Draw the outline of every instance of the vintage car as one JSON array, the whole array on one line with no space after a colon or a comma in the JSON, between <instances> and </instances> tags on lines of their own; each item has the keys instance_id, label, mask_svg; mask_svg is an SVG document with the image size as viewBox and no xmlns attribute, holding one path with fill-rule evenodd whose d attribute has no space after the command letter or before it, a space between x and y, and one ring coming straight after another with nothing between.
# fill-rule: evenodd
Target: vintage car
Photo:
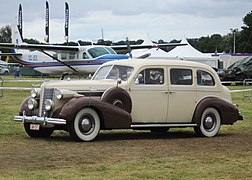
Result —
<instances>
[{"instance_id":1,"label":"vintage car","mask_svg":"<svg viewBox=\"0 0 252 180\"><path fill-rule=\"evenodd\" d=\"M171 60L145 60L147 59L135 60L126 60L112 61L104 64L96 71L91 80L68 80L44 82L39 89L32 89L30 97L26 98L21 105L19 115L14 117L14 120L23 122L25 130L30 137L47 137L51 135L54 130L64 130L69 131L71 137L77 141L90 141L97 137L100 130L121 129L139 129L150 130L153 132L166 132L169 128L180 127L193 127L197 135L201 136L212 137L218 133L221 125L226 124L232 125L235 122L242 119L237 106L232 104L231 96L229 90L221 84L217 74L211 67L200 63Z\"/></svg>"}]
</instances>

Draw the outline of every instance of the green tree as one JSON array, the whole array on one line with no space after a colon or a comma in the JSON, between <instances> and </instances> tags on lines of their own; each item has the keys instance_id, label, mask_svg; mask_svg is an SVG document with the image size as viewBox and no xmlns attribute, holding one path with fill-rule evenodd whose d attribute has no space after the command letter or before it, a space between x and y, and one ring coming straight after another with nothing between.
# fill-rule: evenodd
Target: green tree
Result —
<instances>
[{"instance_id":1,"label":"green tree","mask_svg":"<svg viewBox=\"0 0 252 180\"><path fill-rule=\"evenodd\" d=\"M241 39L240 43L242 43L243 47L242 52L245 53L245 52L248 53L252 53L252 11L248 13L243 19L244 26L240 27L242 28L241 35Z\"/></svg>"},{"instance_id":2,"label":"green tree","mask_svg":"<svg viewBox=\"0 0 252 180\"><path fill-rule=\"evenodd\" d=\"M3 43L10 43L11 41L11 27L8 25L3 27L0 29L0 42ZM9 49L0 49L1 52L4 53L9 53L12 51ZM7 56L1 56L1 58L3 61L6 57Z\"/></svg>"},{"instance_id":3,"label":"green tree","mask_svg":"<svg viewBox=\"0 0 252 180\"><path fill-rule=\"evenodd\" d=\"M3 27L0 29L0 42L3 43L10 43L11 41L11 27L8 25Z\"/></svg>"}]
</instances>

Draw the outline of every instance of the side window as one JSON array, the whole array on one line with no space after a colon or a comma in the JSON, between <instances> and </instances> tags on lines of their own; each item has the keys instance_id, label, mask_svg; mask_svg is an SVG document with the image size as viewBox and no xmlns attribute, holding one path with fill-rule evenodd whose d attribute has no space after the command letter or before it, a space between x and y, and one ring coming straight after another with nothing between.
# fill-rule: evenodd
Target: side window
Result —
<instances>
[{"instance_id":1,"label":"side window","mask_svg":"<svg viewBox=\"0 0 252 180\"><path fill-rule=\"evenodd\" d=\"M136 79L135 83L138 84L164 84L164 70L161 68L148 68L144 70L143 70L139 73L137 78Z\"/></svg>"},{"instance_id":2,"label":"side window","mask_svg":"<svg viewBox=\"0 0 252 180\"><path fill-rule=\"evenodd\" d=\"M83 54L83 59L89 59L88 55L87 55L85 51Z\"/></svg>"},{"instance_id":3,"label":"side window","mask_svg":"<svg viewBox=\"0 0 252 180\"><path fill-rule=\"evenodd\" d=\"M198 70L197 73L197 84L201 86L214 86L215 84L215 82L212 76L207 72L200 70Z\"/></svg>"},{"instance_id":4,"label":"side window","mask_svg":"<svg viewBox=\"0 0 252 180\"><path fill-rule=\"evenodd\" d=\"M192 80L192 70L190 69L181 69L175 68L170 70L170 80L172 85L192 85L193 81Z\"/></svg>"}]
</instances>

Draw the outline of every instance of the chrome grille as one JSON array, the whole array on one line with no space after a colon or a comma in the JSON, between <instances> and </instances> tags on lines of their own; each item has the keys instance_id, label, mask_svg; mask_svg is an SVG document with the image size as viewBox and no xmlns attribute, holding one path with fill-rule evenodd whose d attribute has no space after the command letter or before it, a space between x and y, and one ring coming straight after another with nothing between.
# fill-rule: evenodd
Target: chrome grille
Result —
<instances>
[{"instance_id":1,"label":"chrome grille","mask_svg":"<svg viewBox=\"0 0 252 180\"><path fill-rule=\"evenodd\" d=\"M46 115L46 117L50 117L51 115L51 111L45 111L44 102L48 99L53 100L54 98L54 89L52 88L48 89L44 89L44 92L43 99L41 99L42 105L41 103L41 107L40 110L41 108L40 115L43 116L44 116L44 113L42 112L47 112Z\"/></svg>"}]
</instances>

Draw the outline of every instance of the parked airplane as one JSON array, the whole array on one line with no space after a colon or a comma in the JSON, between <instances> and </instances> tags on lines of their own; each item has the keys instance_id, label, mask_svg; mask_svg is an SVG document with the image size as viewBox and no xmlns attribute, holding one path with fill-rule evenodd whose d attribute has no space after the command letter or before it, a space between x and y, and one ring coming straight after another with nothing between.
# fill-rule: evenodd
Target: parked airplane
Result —
<instances>
[{"instance_id":1,"label":"parked airplane","mask_svg":"<svg viewBox=\"0 0 252 180\"><path fill-rule=\"evenodd\" d=\"M19 24L12 27L12 43L0 43L0 48L7 48L12 49L12 58L17 62L21 64L32 68L42 73L49 74L90 74L94 73L99 66L104 63L108 61L118 60L123 59L128 59L129 56L122 54L117 54L114 50L123 50L128 49L129 52L132 49L137 49L148 48L161 47L182 45L178 43L164 44L138 45L125 46L127 45L115 46L103 46L99 45L77 46L65 46L61 45L41 44L27 44L23 42L22 31L22 8L20 4L19 8L18 23ZM47 2L46 5L46 42L49 42L49 7ZM66 24L65 27L66 28L65 36L68 42L68 24ZM70 13L66 2L66 13ZM70 17L69 14L66 14L66 18ZM68 19L64 20L68 23Z\"/></svg>"}]
</instances>

